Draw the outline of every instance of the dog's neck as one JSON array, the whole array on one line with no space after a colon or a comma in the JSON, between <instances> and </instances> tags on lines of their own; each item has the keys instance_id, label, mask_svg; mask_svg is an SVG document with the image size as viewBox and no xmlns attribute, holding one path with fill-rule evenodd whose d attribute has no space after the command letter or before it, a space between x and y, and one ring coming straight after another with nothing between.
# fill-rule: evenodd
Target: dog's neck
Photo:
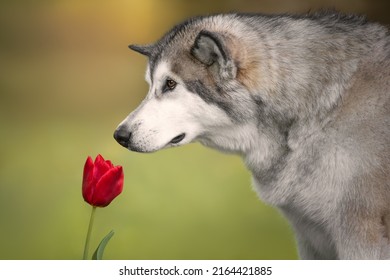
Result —
<instances>
[{"instance_id":1,"label":"dog's neck","mask_svg":"<svg viewBox=\"0 0 390 280\"><path fill-rule=\"evenodd\" d=\"M289 150L286 137L284 133L280 132L275 128L267 128L261 127L257 124L243 124L234 129L220 129L216 131L211 135L203 135L199 141L201 143L206 146L225 152L238 154L242 156L247 167L255 174L262 174L269 175L268 171L275 169L275 166L278 165Z\"/></svg>"}]
</instances>

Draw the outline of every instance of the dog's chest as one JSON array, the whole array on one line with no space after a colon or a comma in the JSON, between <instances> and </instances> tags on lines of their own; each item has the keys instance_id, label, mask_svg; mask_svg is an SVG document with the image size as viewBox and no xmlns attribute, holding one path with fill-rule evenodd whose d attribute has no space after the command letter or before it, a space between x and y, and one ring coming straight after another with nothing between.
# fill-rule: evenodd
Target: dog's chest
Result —
<instances>
[{"instance_id":1,"label":"dog's chest","mask_svg":"<svg viewBox=\"0 0 390 280\"><path fill-rule=\"evenodd\" d=\"M328 221L339 209L341 200L345 194L346 181L351 177L351 165L350 160L346 154L341 150L336 148L322 147L316 147L316 148L299 151L291 155L286 161L284 167L274 174L272 180L265 181L254 172L252 170L254 186L261 199L267 203L280 208L295 209L294 213L318 221Z\"/></svg>"}]
</instances>

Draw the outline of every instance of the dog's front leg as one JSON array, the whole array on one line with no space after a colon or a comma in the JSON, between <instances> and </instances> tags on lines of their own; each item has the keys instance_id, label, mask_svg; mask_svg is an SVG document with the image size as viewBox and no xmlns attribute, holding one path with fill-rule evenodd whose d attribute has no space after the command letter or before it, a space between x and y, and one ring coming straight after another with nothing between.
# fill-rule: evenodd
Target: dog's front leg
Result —
<instances>
[{"instance_id":1,"label":"dog's front leg","mask_svg":"<svg viewBox=\"0 0 390 280\"><path fill-rule=\"evenodd\" d=\"M304 218L300 216L298 217L289 212L285 212L285 215L289 220L294 229L300 259L309 260L337 259L338 258L334 244L332 241L330 236L322 225L313 221Z\"/></svg>"},{"instance_id":2,"label":"dog's front leg","mask_svg":"<svg viewBox=\"0 0 390 280\"><path fill-rule=\"evenodd\" d=\"M324 259L321 254L311 243L305 236L296 232L296 236L297 244L298 248L299 258L303 260L319 260Z\"/></svg>"},{"instance_id":3,"label":"dog's front leg","mask_svg":"<svg viewBox=\"0 0 390 280\"><path fill-rule=\"evenodd\" d=\"M340 259L389 259L390 255L390 248L389 239L387 233L387 217L367 217L363 219L356 216L347 221L344 220L340 225L339 229L337 230L336 243L338 254Z\"/></svg>"}]
</instances>

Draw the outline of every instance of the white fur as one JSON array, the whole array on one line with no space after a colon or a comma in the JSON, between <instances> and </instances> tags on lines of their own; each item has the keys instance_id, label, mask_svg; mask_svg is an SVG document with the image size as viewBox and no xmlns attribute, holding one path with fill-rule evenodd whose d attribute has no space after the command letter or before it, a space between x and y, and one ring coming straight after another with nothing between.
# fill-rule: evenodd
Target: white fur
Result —
<instances>
[{"instance_id":1,"label":"white fur","mask_svg":"<svg viewBox=\"0 0 390 280\"><path fill-rule=\"evenodd\" d=\"M168 147L182 145L191 142L195 139L208 132L216 130L215 119L219 120L218 126L222 126L231 124L230 120L222 110L215 106L209 106L197 95L187 91L180 78L171 72L167 62L160 62L154 72L153 83L149 79L149 70L147 70L146 79L150 84L150 88L146 98L141 105L120 124L125 125L132 131L132 141L134 145L144 152L151 152ZM177 83L175 89L170 92L162 93L161 90L167 77L174 79ZM186 135L183 141L177 144L170 143L171 139L183 133Z\"/></svg>"}]
</instances>

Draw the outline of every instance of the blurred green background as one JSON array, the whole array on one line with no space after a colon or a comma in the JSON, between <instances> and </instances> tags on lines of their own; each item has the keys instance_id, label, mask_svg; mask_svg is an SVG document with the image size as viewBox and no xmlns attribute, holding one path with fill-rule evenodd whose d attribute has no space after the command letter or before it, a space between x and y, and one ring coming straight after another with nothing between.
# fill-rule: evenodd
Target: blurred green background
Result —
<instances>
[{"instance_id":1,"label":"blurred green background","mask_svg":"<svg viewBox=\"0 0 390 280\"><path fill-rule=\"evenodd\" d=\"M389 1L358 0L310 1L269 0L263 1L232 0L228 1L129 1L65 0L51 1L37 0L33 1L2 1L0 7L0 259L81 259L90 209L81 196L82 169L87 155L94 157L99 153L125 168L125 184L123 193L106 209L98 209L92 241L93 248L113 228L116 233L106 248L104 259L297 259L292 230L278 211L259 201L251 186L250 175L238 157L219 153L195 144L145 155L128 152L115 142L112 135L117 125L143 98L148 90L143 78L146 62L145 58L127 49L128 43L148 43L154 41L175 24L190 16L212 13L236 11L274 13L305 12L323 7L333 7L345 12L366 13L370 19L389 24Z\"/></svg>"}]
</instances>

